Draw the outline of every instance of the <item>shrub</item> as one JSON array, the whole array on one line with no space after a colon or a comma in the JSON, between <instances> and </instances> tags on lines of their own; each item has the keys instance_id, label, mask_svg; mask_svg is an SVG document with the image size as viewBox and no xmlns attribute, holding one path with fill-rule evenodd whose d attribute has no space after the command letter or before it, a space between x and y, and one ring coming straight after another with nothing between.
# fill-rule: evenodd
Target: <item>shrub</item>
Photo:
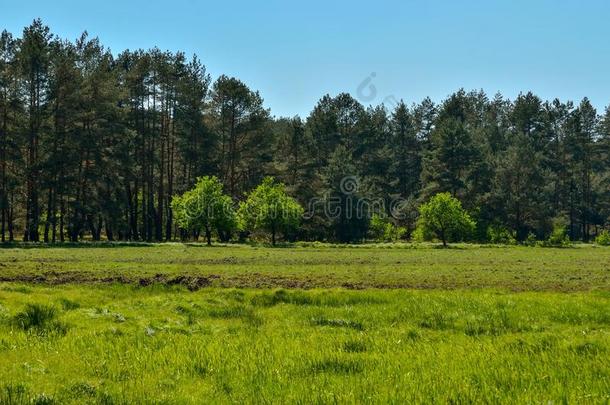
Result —
<instances>
[{"instance_id":1,"label":"shrub","mask_svg":"<svg viewBox=\"0 0 610 405\"><path fill-rule=\"evenodd\" d=\"M550 246L557 247L570 246L570 241L568 236L566 227L563 225L555 225L552 232L544 245Z\"/></svg>"},{"instance_id":2,"label":"shrub","mask_svg":"<svg viewBox=\"0 0 610 405\"><path fill-rule=\"evenodd\" d=\"M610 231L606 230L603 230L597 237L595 241L598 245L605 246L610 246Z\"/></svg>"},{"instance_id":3,"label":"shrub","mask_svg":"<svg viewBox=\"0 0 610 405\"><path fill-rule=\"evenodd\" d=\"M385 217L375 214L371 219L370 224L369 233L371 237L375 240L379 242L395 242L399 240L404 236L406 232L406 228L395 225L391 222L389 218Z\"/></svg>"},{"instance_id":4,"label":"shrub","mask_svg":"<svg viewBox=\"0 0 610 405\"><path fill-rule=\"evenodd\" d=\"M523 241L524 245L533 247L538 245L538 241L536 235L532 232L530 232L525 240Z\"/></svg>"},{"instance_id":5,"label":"shrub","mask_svg":"<svg viewBox=\"0 0 610 405\"><path fill-rule=\"evenodd\" d=\"M421 224L418 224L416 228L411 235L411 239L416 242L420 242L419 243L427 241L431 241L435 240L435 235L428 228L424 226L420 223Z\"/></svg>"},{"instance_id":6,"label":"shrub","mask_svg":"<svg viewBox=\"0 0 610 405\"><path fill-rule=\"evenodd\" d=\"M488 227L487 232L487 237L490 242L496 244L505 244L512 245L516 244L516 233L505 228L501 226L497 226L493 225Z\"/></svg>"}]
</instances>

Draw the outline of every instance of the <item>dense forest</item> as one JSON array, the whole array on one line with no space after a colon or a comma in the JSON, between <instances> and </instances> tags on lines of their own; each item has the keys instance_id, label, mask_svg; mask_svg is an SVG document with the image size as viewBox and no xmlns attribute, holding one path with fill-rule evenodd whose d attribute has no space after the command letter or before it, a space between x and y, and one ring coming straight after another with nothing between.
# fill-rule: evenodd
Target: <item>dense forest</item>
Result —
<instances>
[{"instance_id":1,"label":"dense forest","mask_svg":"<svg viewBox=\"0 0 610 405\"><path fill-rule=\"evenodd\" d=\"M74 42L58 38L38 19L18 37L3 31L0 40L0 233L3 242L14 240L56 242L89 239L164 241L180 237L171 207L172 197L192 188L199 176L215 175L223 182L225 191L238 203L268 175L284 183L288 192L305 208L313 200L341 194L341 181L348 175L358 179L357 194L389 201L400 197L404 214L394 220L407 229L407 239L415 227L418 206L438 192L451 192L477 222L476 240L485 240L489 226L506 228L522 241L531 234L544 239L558 221L564 223L571 239L587 241L610 224L610 108L598 112L586 98L578 103L557 100L545 101L531 93L522 93L514 100L478 91L457 91L438 105L428 98L414 105L365 106L347 93L322 96L308 117L276 118L264 107L263 97L238 79L224 76L212 79L200 59L157 49L129 51L115 54L85 33ZM318 212L303 220L298 239L357 241L366 237L367 221L344 213L346 217L330 219Z\"/></svg>"}]
</instances>

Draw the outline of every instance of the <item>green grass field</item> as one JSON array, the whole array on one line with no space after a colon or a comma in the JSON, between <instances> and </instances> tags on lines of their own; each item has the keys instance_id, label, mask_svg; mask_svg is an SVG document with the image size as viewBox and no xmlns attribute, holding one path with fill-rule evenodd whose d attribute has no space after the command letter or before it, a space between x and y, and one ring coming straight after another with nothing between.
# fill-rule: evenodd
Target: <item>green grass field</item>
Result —
<instances>
[{"instance_id":1,"label":"green grass field","mask_svg":"<svg viewBox=\"0 0 610 405\"><path fill-rule=\"evenodd\" d=\"M453 249L359 247L355 248L303 247L271 249L240 246L211 248L174 244L157 246L0 249L0 403L338 403L450 403L610 403L610 249L584 246L567 249L466 247Z\"/></svg>"}]
</instances>

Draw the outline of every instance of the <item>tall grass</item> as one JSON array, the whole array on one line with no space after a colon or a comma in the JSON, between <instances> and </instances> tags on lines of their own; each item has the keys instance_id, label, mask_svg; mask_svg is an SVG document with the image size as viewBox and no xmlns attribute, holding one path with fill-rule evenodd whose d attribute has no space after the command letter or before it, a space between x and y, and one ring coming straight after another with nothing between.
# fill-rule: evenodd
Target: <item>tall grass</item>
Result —
<instances>
[{"instance_id":1,"label":"tall grass","mask_svg":"<svg viewBox=\"0 0 610 405\"><path fill-rule=\"evenodd\" d=\"M13 319L13 324L25 331L33 331L39 334L54 333L65 334L68 326L56 320L57 312L55 307L48 305L27 303L25 309L15 315Z\"/></svg>"},{"instance_id":2,"label":"tall grass","mask_svg":"<svg viewBox=\"0 0 610 405\"><path fill-rule=\"evenodd\" d=\"M115 285L102 287L80 286L53 287L33 286L29 295L0 288L0 301L11 321L0 323L0 403L32 403L36 400L60 403L230 403L234 402L301 403L319 402L356 403L542 403L607 403L610 399L610 340L608 336L610 295L604 292L576 293L511 293L495 291L443 291L247 290L205 289L195 292ZM70 323L70 333L47 338L37 333L60 321ZM62 302L61 298L81 304L79 310L64 310L32 302ZM279 302L268 305L269 297Z\"/></svg>"}]
</instances>

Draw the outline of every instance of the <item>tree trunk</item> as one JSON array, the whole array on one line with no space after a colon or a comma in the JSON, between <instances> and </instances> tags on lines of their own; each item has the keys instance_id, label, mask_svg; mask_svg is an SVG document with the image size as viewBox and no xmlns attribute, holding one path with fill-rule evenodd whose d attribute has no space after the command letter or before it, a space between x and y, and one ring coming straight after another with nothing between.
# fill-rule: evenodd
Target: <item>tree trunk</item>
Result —
<instances>
[{"instance_id":1,"label":"tree trunk","mask_svg":"<svg viewBox=\"0 0 610 405\"><path fill-rule=\"evenodd\" d=\"M52 206L53 190L51 186L50 185L48 189L47 202L47 213L44 230L44 242L47 243L49 242L49 236L51 225Z\"/></svg>"},{"instance_id":2,"label":"tree trunk","mask_svg":"<svg viewBox=\"0 0 610 405\"><path fill-rule=\"evenodd\" d=\"M212 245L211 240L211 231L208 225L207 227L206 225L205 234L207 242L207 245L210 246Z\"/></svg>"},{"instance_id":3,"label":"tree trunk","mask_svg":"<svg viewBox=\"0 0 610 405\"><path fill-rule=\"evenodd\" d=\"M59 232L60 242L64 243L64 222L65 208L63 194L60 198L60 209L59 228Z\"/></svg>"},{"instance_id":4,"label":"tree trunk","mask_svg":"<svg viewBox=\"0 0 610 405\"><path fill-rule=\"evenodd\" d=\"M14 200L13 196L11 196L11 200L7 208L8 215L7 224L9 236L9 242L13 242L14 240L14 225L13 221L14 217Z\"/></svg>"}]
</instances>

